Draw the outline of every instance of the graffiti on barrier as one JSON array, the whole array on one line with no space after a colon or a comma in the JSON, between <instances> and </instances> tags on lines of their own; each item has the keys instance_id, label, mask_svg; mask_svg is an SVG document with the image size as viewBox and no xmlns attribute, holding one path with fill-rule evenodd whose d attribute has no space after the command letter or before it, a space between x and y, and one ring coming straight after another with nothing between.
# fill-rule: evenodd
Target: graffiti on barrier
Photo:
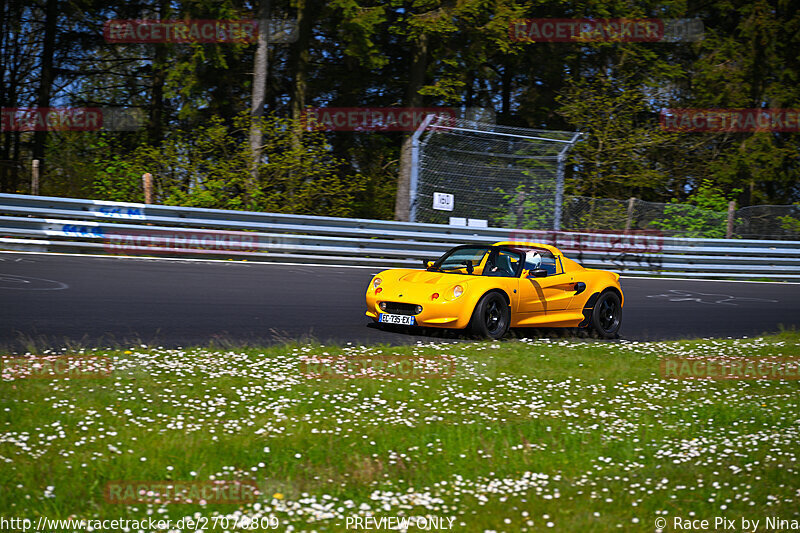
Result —
<instances>
[{"instance_id":1,"label":"graffiti on barrier","mask_svg":"<svg viewBox=\"0 0 800 533\"><path fill-rule=\"evenodd\" d=\"M566 255L581 263L587 260L610 262L619 270L634 268L646 268L652 271L660 271L662 267L663 236L660 231L648 230L633 230L623 233L609 231L577 232L522 230L514 230L510 233L509 240L518 242L547 244L557 247Z\"/></svg>"},{"instance_id":2,"label":"graffiti on barrier","mask_svg":"<svg viewBox=\"0 0 800 533\"><path fill-rule=\"evenodd\" d=\"M779 300L759 298L744 297L722 294L706 293L684 290L673 289L661 294L649 295L648 298L653 298L664 299L670 302L692 302L715 305L724 305L735 306L741 303L752 303L756 302L765 303L777 303Z\"/></svg>"}]
</instances>

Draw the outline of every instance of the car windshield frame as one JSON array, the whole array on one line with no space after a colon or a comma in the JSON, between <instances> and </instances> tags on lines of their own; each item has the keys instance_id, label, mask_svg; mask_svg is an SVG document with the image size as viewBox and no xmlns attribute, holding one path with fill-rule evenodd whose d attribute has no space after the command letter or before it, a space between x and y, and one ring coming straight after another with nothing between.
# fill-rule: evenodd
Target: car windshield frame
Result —
<instances>
[{"instance_id":1,"label":"car windshield frame","mask_svg":"<svg viewBox=\"0 0 800 533\"><path fill-rule=\"evenodd\" d=\"M463 267L455 269L442 269L441 266L447 259L460 250L468 249L485 250L478 264L473 264L473 268L478 268L485 258L487 264L495 259L501 251L516 255L518 259L515 266L515 270L512 276L501 276L506 277L519 278L523 271L525 257L524 253L511 247L490 245L486 246L476 245L462 245L450 249L438 259L429 267L425 270L443 273L451 273L463 275L470 275L480 277L484 276L488 277L492 275L483 271L479 274L462 272Z\"/></svg>"}]
</instances>

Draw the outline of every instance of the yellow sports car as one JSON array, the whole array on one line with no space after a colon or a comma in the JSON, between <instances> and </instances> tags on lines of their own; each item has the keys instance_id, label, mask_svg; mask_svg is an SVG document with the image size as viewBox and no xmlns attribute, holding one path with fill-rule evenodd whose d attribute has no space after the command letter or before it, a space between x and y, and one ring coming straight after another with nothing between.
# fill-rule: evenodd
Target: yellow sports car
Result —
<instances>
[{"instance_id":1,"label":"yellow sports car","mask_svg":"<svg viewBox=\"0 0 800 533\"><path fill-rule=\"evenodd\" d=\"M496 339L503 337L510 327L578 327L594 330L602 338L615 338L620 327L624 299L617 273L586 268L567 258L555 247L539 243L500 242L493 245L463 245L451 249L436 261L424 261L425 269L392 269L381 272L372 279L366 291L366 315L378 323L460 329L470 328L475 335Z\"/></svg>"}]
</instances>

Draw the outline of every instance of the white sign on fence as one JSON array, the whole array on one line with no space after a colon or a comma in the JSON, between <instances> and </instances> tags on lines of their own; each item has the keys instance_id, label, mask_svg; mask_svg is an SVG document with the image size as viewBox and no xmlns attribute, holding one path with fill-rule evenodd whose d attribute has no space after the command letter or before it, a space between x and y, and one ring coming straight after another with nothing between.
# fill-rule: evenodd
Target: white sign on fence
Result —
<instances>
[{"instance_id":1,"label":"white sign on fence","mask_svg":"<svg viewBox=\"0 0 800 533\"><path fill-rule=\"evenodd\" d=\"M433 199L433 209L438 210L453 211L454 203L454 195L446 193L434 192Z\"/></svg>"}]
</instances>

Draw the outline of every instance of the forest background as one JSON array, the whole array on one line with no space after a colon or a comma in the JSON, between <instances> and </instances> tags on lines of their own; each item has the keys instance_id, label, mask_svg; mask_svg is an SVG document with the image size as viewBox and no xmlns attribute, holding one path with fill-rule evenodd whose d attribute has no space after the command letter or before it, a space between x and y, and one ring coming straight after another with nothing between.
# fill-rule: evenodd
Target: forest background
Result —
<instances>
[{"instance_id":1,"label":"forest background","mask_svg":"<svg viewBox=\"0 0 800 533\"><path fill-rule=\"evenodd\" d=\"M142 202L142 173L155 176L157 202L164 204L385 219L405 219L408 210L397 199L398 179L407 167L406 132L322 132L303 129L300 116L307 107L450 107L465 113L478 107L492 113L501 125L583 132L566 167L566 194L588 197L686 203L725 209L730 199L739 207L800 201L800 132L668 132L659 127L659 113L666 108L800 108L800 9L792 0L540 1L488 0L328 0L219 1L211 0L133 0L116 7L97 0L5 0L0 13L0 107L120 107L140 113L143 127L134 131L0 131L0 192L30 193L31 160L41 160L40 194ZM266 16L298 23L294 42L269 44L260 64L257 43L111 43L103 36L104 23L120 19L180 19L225 20L255 19ZM518 42L508 35L512 20L535 18L700 18L704 37L694 42ZM253 113L254 86L263 67L263 112ZM251 142L255 123L263 140L254 168Z\"/></svg>"}]
</instances>

